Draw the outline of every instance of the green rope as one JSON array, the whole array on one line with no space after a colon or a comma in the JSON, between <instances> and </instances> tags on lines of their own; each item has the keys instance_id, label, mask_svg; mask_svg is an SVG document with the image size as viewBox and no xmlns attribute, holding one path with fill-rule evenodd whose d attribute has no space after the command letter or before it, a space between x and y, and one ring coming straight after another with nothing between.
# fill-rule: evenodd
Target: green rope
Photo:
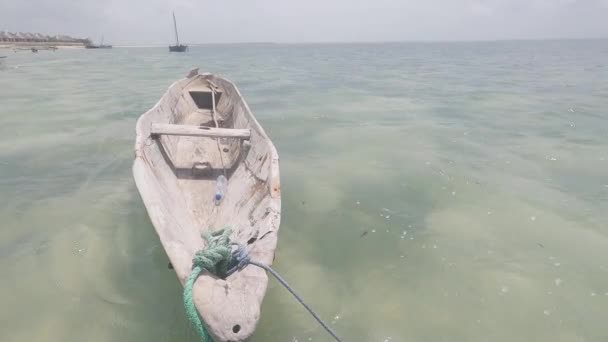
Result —
<instances>
[{"instance_id":1,"label":"green rope","mask_svg":"<svg viewBox=\"0 0 608 342\"><path fill-rule=\"evenodd\" d=\"M192 263L192 270L186 281L184 286L183 299L187 317L194 326L201 338L201 342L213 342L213 340L203 324L195 306L193 299L193 285L201 273L205 270L212 274L223 278L245 267L250 264L264 269L272 274L294 297L298 302L302 304L319 323L336 341L341 342L340 338L335 333L295 292L279 274L267 265L250 260L247 250L241 246L233 252L231 247L230 238L232 231L228 227L214 232L205 232L201 235L205 241L205 247L195 253Z\"/></svg>"},{"instance_id":2,"label":"green rope","mask_svg":"<svg viewBox=\"0 0 608 342\"><path fill-rule=\"evenodd\" d=\"M214 232L205 232L201 235L205 241L205 247L197 251L192 261L192 270L185 283L183 295L184 305L187 317L194 326L201 338L202 342L214 342L202 322L199 316L194 303L192 290L195 282L201 273L205 270L212 274L223 277L227 274L228 268L232 261L232 256L230 242L229 238L232 232L228 227Z\"/></svg>"}]
</instances>

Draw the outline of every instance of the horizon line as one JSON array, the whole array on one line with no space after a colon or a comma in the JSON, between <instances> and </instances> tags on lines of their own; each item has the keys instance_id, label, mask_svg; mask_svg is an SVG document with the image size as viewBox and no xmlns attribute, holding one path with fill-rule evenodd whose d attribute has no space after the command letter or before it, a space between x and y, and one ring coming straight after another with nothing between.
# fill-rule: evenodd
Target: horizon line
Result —
<instances>
[{"instance_id":1,"label":"horizon line","mask_svg":"<svg viewBox=\"0 0 608 342\"><path fill-rule=\"evenodd\" d=\"M400 40L356 41L313 41L291 42L256 41L250 42L206 42L188 43L184 42L183 44L191 46L218 45L309 45L354 44L377 44L400 43L474 43L481 42L490 43L494 42L537 41L558 41L581 40L608 40L608 37L581 37L559 38L515 38L493 39L473 39L451 40ZM122 44L114 44L114 47L167 47L172 44L162 43L137 44L127 43Z\"/></svg>"}]
</instances>

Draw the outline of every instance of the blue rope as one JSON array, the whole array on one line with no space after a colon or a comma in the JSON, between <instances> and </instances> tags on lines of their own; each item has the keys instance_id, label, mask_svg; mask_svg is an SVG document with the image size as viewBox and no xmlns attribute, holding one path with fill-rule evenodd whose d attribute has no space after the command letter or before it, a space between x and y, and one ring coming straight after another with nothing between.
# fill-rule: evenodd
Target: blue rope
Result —
<instances>
[{"instance_id":1,"label":"blue rope","mask_svg":"<svg viewBox=\"0 0 608 342\"><path fill-rule=\"evenodd\" d=\"M252 261L249 261L249 264L257 266L264 269L269 272L290 292L293 296L317 321L336 341L341 342L341 340L333 330L310 308L303 300L290 286L277 272L273 270L270 266Z\"/></svg>"},{"instance_id":2,"label":"blue rope","mask_svg":"<svg viewBox=\"0 0 608 342\"><path fill-rule=\"evenodd\" d=\"M207 245L194 255L192 270L184 286L183 298L187 316L199 334L202 342L211 342L212 338L203 323L196 309L193 298L193 287L196 280L203 271L205 270L220 277L225 278L249 265L253 265L261 268L272 274L316 320L336 341L341 342L341 339L337 335L303 300L279 274L268 265L257 262L251 260L247 250L242 246L228 241L232 231L228 228L213 232L207 232L202 235ZM237 247L231 250L231 246Z\"/></svg>"},{"instance_id":3,"label":"blue rope","mask_svg":"<svg viewBox=\"0 0 608 342\"><path fill-rule=\"evenodd\" d=\"M249 265L253 265L261 268L272 274L293 296L315 319L337 342L342 342L335 332L317 315L311 307L307 305L304 301L292 288L279 274L268 265L257 262L251 260L246 249L239 245L233 244L238 247L232 254L233 263L235 263L235 265L227 271L227 276Z\"/></svg>"}]
</instances>

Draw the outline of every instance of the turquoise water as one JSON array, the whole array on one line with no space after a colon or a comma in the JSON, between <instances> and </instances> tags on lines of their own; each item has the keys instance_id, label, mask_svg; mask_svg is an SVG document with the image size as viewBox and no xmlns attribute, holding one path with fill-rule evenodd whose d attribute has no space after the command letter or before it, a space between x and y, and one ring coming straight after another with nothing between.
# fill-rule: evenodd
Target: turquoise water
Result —
<instances>
[{"instance_id":1,"label":"turquoise water","mask_svg":"<svg viewBox=\"0 0 608 342\"><path fill-rule=\"evenodd\" d=\"M131 176L135 119L154 104L170 84L194 66L235 80L254 112L277 146L281 160L283 213L275 266L346 341L608 341L605 319L608 312L608 46L607 40L514 42L329 45L225 45L192 47L188 54L169 54L165 48L117 48L105 51L63 50L36 54L1 52L9 56L0 66L0 314L2 341L198 341L182 312L180 288L146 214ZM312 319L272 280L254 341L331 341Z\"/></svg>"}]
</instances>

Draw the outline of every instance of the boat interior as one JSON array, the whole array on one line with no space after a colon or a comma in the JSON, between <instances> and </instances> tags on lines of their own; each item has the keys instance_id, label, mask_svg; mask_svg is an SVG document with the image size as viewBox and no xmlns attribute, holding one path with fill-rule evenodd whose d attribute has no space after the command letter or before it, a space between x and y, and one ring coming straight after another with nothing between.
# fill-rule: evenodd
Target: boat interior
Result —
<instances>
[{"instance_id":1,"label":"boat interior","mask_svg":"<svg viewBox=\"0 0 608 342\"><path fill-rule=\"evenodd\" d=\"M273 145L255 119L233 83L208 75L198 75L175 83L154 108L143 116L138 125L141 130L148 130L147 138L143 144L142 153L152 164L156 179L161 187L181 197L180 201L196 226L215 229L238 224L237 233L247 235L242 237L243 242L252 244L267 230L257 226L259 220L263 221L277 205L270 203L279 198L280 190L278 178L278 157ZM213 204L216 180L222 173L228 180L228 188L219 206ZM240 215L250 218L245 222L234 218Z\"/></svg>"}]
</instances>

